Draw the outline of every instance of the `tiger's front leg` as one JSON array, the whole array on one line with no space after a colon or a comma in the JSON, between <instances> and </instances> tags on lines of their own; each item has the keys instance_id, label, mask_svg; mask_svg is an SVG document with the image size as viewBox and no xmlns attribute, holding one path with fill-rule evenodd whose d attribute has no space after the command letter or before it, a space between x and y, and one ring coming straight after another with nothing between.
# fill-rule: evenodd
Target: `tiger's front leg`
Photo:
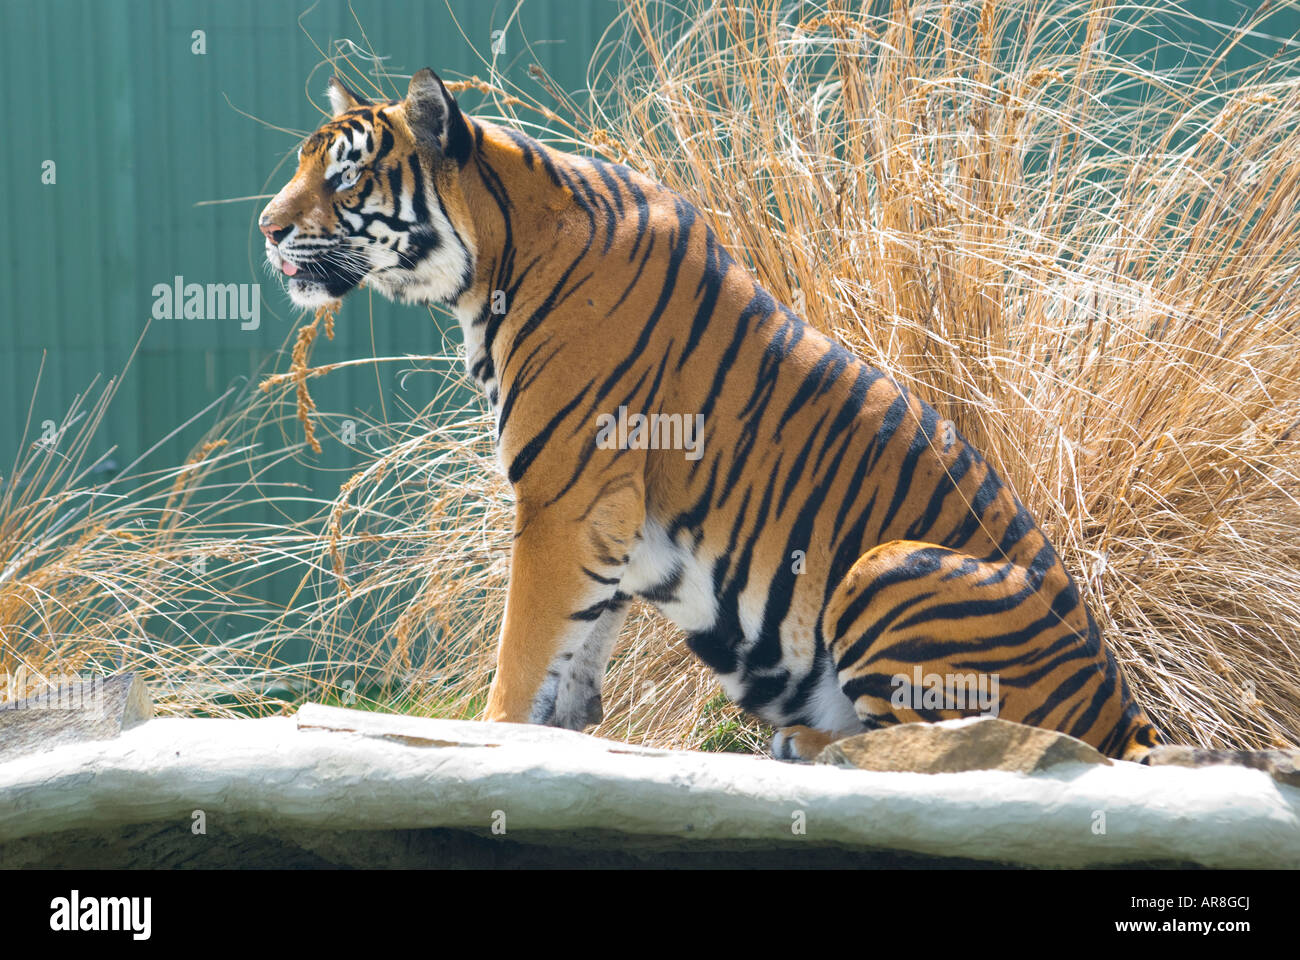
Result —
<instances>
[{"instance_id":1,"label":"tiger's front leg","mask_svg":"<svg viewBox=\"0 0 1300 960\"><path fill-rule=\"evenodd\" d=\"M494 676L487 701L486 718L494 721L551 723L577 729L599 719L599 686L608 657L625 616L628 599L618 588L644 517L644 494L640 479L630 476L608 482L588 496L567 497L557 505L521 498L518 503L507 599Z\"/></svg>"},{"instance_id":2,"label":"tiger's front leg","mask_svg":"<svg viewBox=\"0 0 1300 960\"><path fill-rule=\"evenodd\" d=\"M616 640L626 619L631 599L628 595L618 592L577 649L571 655L566 651L553 663L533 704L530 721L579 731L604 719L601 693L605 671Z\"/></svg>"}]
</instances>

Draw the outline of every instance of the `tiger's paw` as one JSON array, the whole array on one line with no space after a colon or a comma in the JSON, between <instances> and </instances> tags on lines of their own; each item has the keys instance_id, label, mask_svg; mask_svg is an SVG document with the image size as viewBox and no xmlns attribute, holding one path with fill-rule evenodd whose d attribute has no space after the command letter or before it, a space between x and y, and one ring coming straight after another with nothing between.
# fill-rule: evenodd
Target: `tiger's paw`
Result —
<instances>
[{"instance_id":1,"label":"tiger's paw","mask_svg":"<svg viewBox=\"0 0 1300 960\"><path fill-rule=\"evenodd\" d=\"M586 664L571 654L564 654L548 673L533 702L529 722L579 731L601 722L603 715L600 680Z\"/></svg>"},{"instance_id":2,"label":"tiger's paw","mask_svg":"<svg viewBox=\"0 0 1300 960\"><path fill-rule=\"evenodd\" d=\"M773 738L769 748L772 756L779 760L802 762L810 762L834 739L831 735L823 731L805 726L792 726L780 729Z\"/></svg>"},{"instance_id":3,"label":"tiger's paw","mask_svg":"<svg viewBox=\"0 0 1300 960\"><path fill-rule=\"evenodd\" d=\"M576 676L572 673L560 682L552 716L547 722L554 726L580 731L589 726L599 724L603 718L603 708L600 689L594 678L583 676Z\"/></svg>"}]
</instances>

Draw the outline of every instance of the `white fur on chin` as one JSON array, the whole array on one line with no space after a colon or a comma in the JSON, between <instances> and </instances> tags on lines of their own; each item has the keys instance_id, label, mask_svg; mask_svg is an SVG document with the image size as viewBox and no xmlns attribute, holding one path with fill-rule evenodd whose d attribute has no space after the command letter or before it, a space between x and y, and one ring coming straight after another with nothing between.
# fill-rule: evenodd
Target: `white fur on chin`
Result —
<instances>
[{"instance_id":1,"label":"white fur on chin","mask_svg":"<svg viewBox=\"0 0 1300 960\"><path fill-rule=\"evenodd\" d=\"M315 281L290 279L288 283L288 291L290 299L296 306L308 309L313 309L332 304L337 302L337 298L330 295L323 284Z\"/></svg>"}]
</instances>

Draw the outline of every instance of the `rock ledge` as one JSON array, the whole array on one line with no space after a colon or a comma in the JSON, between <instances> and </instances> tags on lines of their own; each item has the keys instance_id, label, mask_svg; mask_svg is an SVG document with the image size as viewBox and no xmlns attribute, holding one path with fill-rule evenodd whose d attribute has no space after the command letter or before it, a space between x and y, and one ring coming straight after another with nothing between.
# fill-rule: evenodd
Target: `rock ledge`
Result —
<instances>
[{"instance_id":1,"label":"rock ledge","mask_svg":"<svg viewBox=\"0 0 1300 960\"><path fill-rule=\"evenodd\" d=\"M416 718L306 705L296 716L251 720L156 718L123 730L113 739L69 743L0 761L0 867L76 864L129 866L209 864L198 851L224 849L234 865L446 866L464 862L446 858L447 844L470 844L487 863L553 864L669 863L668 855L711 855L711 865L940 865L952 863L1044 867L1133 864L1238 867L1300 867L1300 789L1276 782L1263 771L1234 767L1145 767L1129 763L1063 762L1037 767L1059 747L1037 752L1036 771L976 770L935 775L782 763L761 757L648 749L551 728ZM508 848L532 851L522 860L491 852ZM207 833L192 830L201 811Z\"/></svg>"}]
</instances>

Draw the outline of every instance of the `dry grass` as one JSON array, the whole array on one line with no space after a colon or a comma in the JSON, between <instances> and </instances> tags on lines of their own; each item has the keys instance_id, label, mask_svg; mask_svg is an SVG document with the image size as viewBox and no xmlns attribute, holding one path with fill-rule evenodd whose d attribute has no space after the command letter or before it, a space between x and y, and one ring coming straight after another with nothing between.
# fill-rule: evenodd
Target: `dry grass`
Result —
<instances>
[{"instance_id":1,"label":"dry grass","mask_svg":"<svg viewBox=\"0 0 1300 960\"><path fill-rule=\"evenodd\" d=\"M296 388L296 408L297 418L302 425L304 438L313 451L318 454L323 451L317 438L312 416L317 408L308 388L307 379L312 375L318 375L323 371L319 368L310 368L309 363L312 346L318 333L321 320L325 321L325 331L327 339L333 340L335 317L342 304L336 302L319 308L314 312L313 319L298 328L292 353L290 371L268 377L258 387L263 392L268 392L277 385L289 380L294 381Z\"/></svg>"},{"instance_id":2,"label":"dry grass","mask_svg":"<svg viewBox=\"0 0 1300 960\"><path fill-rule=\"evenodd\" d=\"M1108 638L1159 725L1176 741L1240 747L1297 742L1300 729L1300 502L1296 500L1300 404L1300 64L1280 57L1235 76L1221 69L1219 54L1245 36L1229 34L1219 52L1192 51L1179 69L1159 72L1113 53L1142 22L1142 11L1099 2L831 3L780 13L774 2L688 4L687 28L672 27L657 4L633 0L627 14L646 53L634 64L611 60L604 75L615 83L594 124L635 165L691 197L766 286L865 358L907 380L985 452L1045 526L1087 591Z\"/></svg>"},{"instance_id":3,"label":"dry grass","mask_svg":"<svg viewBox=\"0 0 1300 960\"><path fill-rule=\"evenodd\" d=\"M1079 580L1143 702L1172 741L1255 748L1300 740L1300 460L1300 130L1300 62L1286 53L1235 76L1223 70L1221 55L1248 35L1225 31L1219 50L1188 50L1179 67L1160 70L1117 54L1146 16L1136 5L1044 1L779 4L684 1L684 17L651 0L629 0L619 29L592 65L593 104L538 106L495 75L468 85L494 93L498 115L564 147L591 150L653 174L694 201L727 245L772 291L865 358L909 382L982 449L1046 528ZM417 712L474 716L489 682L507 572L512 499L492 454L490 420L479 406L446 410L448 394L374 429L368 459L312 523L285 531L304 575L284 614L246 643L267 650L292 631L315 638L309 695L365 705L367 696ZM637 608L611 667L600 734L660 745L758 748L767 732L718 702L716 685L663 620ZM0 574L0 624L25 601ZM77 558L72 541L46 559L54 567ZM1 504L0 550L17 528ZM301 387L315 374L303 356L291 379ZM168 592L155 568L145 599Z\"/></svg>"},{"instance_id":4,"label":"dry grass","mask_svg":"<svg viewBox=\"0 0 1300 960\"><path fill-rule=\"evenodd\" d=\"M297 562L296 555L316 540L300 531L237 518L253 504L273 504L287 492L269 479L293 449L260 450L251 438L256 426L268 426L267 413L231 389L175 430L209 417L213 424L182 465L161 470L141 465L151 452L171 438L171 433L121 470L111 469L112 447L95 455L98 431L121 378L73 400L61 423L36 432L29 418L19 455L0 481L0 699L23 697L72 678L135 670L148 682L162 712L227 714L270 709L279 701L267 695L301 673L279 657L282 637L273 629L286 611L256 599L262 579Z\"/></svg>"}]
</instances>

